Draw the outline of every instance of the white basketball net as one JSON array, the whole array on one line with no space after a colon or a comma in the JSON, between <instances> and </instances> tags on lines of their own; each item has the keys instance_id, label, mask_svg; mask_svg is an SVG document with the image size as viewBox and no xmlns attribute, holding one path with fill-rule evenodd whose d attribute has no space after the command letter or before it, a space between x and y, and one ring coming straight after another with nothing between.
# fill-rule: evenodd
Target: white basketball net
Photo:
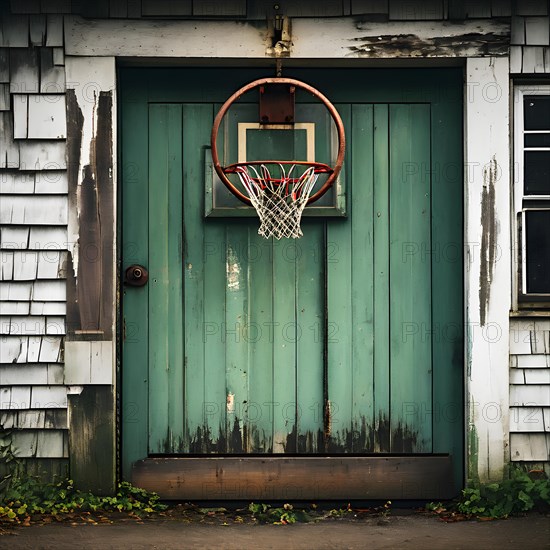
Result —
<instances>
[{"instance_id":1,"label":"white basketball net","mask_svg":"<svg viewBox=\"0 0 550 550\"><path fill-rule=\"evenodd\" d=\"M277 239L285 238L299 238L303 235L300 224L302 214L318 176L313 166L307 168L301 175L293 177L292 173L296 166L292 164L286 173L284 165L278 164L280 171L280 176L276 178L272 177L267 166L262 164L258 166L251 165L238 167L236 171L260 219L261 224L257 234L267 238L273 237Z\"/></svg>"}]
</instances>

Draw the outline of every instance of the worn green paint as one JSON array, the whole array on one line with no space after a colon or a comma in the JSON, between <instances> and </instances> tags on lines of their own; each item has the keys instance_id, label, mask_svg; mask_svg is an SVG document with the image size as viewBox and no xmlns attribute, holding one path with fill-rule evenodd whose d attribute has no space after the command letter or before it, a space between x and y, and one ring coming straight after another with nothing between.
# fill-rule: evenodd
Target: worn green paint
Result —
<instances>
[{"instance_id":1,"label":"worn green paint","mask_svg":"<svg viewBox=\"0 0 550 550\"><path fill-rule=\"evenodd\" d=\"M457 344L429 335L436 323L453 323L462 337L461 263L440 262L430 250L461 242L460 180L434 175L440 163L460 165L460 74L455 71L340 71L337 78L311 70L292 75L312 83L333 99L344 120L349 145L343 175L347 184L347 219L310 218L303 221L304 237L296 241L267 241L257 236L257 219L204 219L204 176L210 129L217 105L239 85L261 75L258 71L161 70L148 72L131 69L122 72L123 246L122 268L134 262L147 264L151 279L147 288L124 288L123 322L140 327L139 339L123 341L123 447L125 476L132 462L149 454L258 453L452 453L460 482L462 457L462 416L452 421L436 411L462 401L460 382L462 356ZM317 153L326 159L330 140L320 131L316 133ZM304 144L298 139L291 146L285 141L286 155L297 154ZM314 105L305 104L302 110L322 120ZM267 136L267 146L278 149L277 136ZM249 142L249 156L262 156ZM128 413L130 402L138 405L136 414ZM139 242L131 256L131 242ZM252 109L244 103L241 114ZM139 167L133 177L129 166Z\"/></svg>"}]
</instances>

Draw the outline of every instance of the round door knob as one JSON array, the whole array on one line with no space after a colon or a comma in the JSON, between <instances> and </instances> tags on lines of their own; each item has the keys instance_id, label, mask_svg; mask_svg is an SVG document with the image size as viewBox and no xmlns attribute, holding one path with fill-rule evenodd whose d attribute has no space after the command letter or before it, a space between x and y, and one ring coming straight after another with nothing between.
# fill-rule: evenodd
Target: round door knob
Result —
<instances>
[{"instance_id":1,"label":"round door knob","mask_svg":"<svg viewBox=\"0 0 550 550\"><path fill-rule=\"evenodd\" d=\"M148 272L146 268L140 265L132 265L127 268L125 272L125 276L124 280L125 284L132 286L143 286L147 283L148 279Z\"/></svg>"}]
</instances>

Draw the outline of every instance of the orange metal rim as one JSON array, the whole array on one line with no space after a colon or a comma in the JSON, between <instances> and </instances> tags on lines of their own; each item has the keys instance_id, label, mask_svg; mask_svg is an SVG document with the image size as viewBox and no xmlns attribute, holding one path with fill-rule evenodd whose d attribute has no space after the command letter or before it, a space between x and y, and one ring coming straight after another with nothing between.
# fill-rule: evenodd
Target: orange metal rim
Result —
<instances>
[{"instance_id":1,"label":"orange metal rim","mask_svg":"<svg viewBox=\"0 0 550 550\"><path fill-rule=\"evenodd\" d=\"M239 199L246 204L251 205L250 199L244 194L231 182L227 176L228 169L234 169L236 164L225 167L221 167L217 147L217 138L222 121L231 105L243 95L260 86L272 84L286 84L298 87L310 93L324 104L336 126L338 137L338 154L333 168L328 167L331 172L321 188L309 198L308 205L321 198L335 182L342 168L345 152L346 142L343 122L334 105L319 91L308 84L295 79L287 78L277 78L273 77L255 80L244 86L227 99L214 119L211 135L211 149L214 168L217 174L226 187ZM319 165L323 163L283 161L272 160L270 161L255 161L252 163L294 164ZM237 165L251 165L247 163L237 163ZM326 169L319 172L327 173Z\"/></svg>"}]
</instances>

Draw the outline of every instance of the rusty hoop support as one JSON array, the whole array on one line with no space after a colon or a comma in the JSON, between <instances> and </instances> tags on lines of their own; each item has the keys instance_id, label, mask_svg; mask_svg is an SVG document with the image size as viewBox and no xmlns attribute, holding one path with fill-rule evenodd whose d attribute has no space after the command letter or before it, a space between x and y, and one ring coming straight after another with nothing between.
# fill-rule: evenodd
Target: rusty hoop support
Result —
<instances>
[{"instance_id":1,"label":"rusty hoop support","mask_svg":"<svg viewBox=\"0 0 550 550\"><path fill-rule=\"evenodd\" d=\"M217 146L217 138L221 123L231 105L244 94L262 85L279 84L286 84L300 88L310 93L322 102L329 112L337 128L338 140L338 151L335 163L328 178L319 190L310 197L307 204L313 203L324 195L336 180L342 168L346 145L344 127L341 117L334 106L327 97L313 87L297 79L269 77L253 81L236 91L222 106L214 120L211 135L211 151L214 169L224 184L232 194L246 204L251 205L251 199L237 189L227 176L225 169L220 163ZM280 161L274 160L269 162L277 163Z\"/></svg>"}]
</instances>

